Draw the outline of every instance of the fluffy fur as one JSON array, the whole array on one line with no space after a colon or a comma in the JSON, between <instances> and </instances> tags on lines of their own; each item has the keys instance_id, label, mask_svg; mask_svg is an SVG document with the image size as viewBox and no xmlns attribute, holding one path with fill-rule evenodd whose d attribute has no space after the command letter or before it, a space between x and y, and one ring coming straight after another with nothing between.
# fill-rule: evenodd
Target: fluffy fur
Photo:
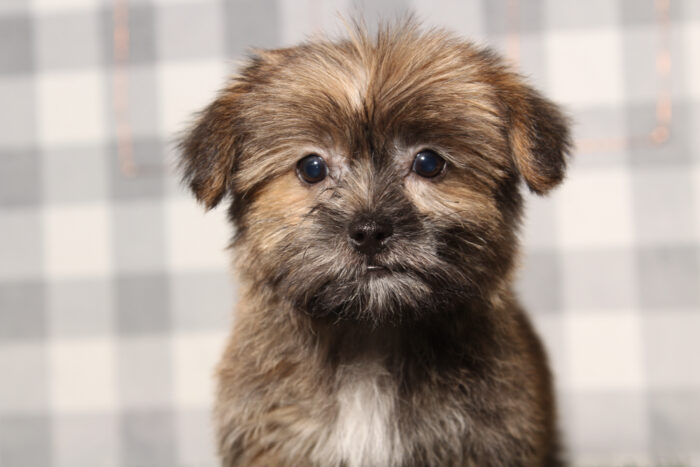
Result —
<instances>
[{"instance_id":1,"label":"fluffy fur","mask_svg":"<svg viewBox=\"0 0 700 467\"><path fill-rule=\"evenodd\" d=\"M492 53L439 30L423 31L411 21L369 35L358 29L347 40L311 42L287 49L258 51L201 116L182 144L184 177L198 199L210 209L228 196L230 217L236 232L232 243L241 292L232 333L219 367L215 417L223 466L274 465L367 466L556 465L558 446L550 375L542 346L511 290L521 210L520 179L535 193L544 194L563 179L569 143L566 121L558 109L525 83ZM386 274L368 274L368 258L354 250L348 239L348 224L358 219L380 219L393 225L393 234L374 260L386 267ZM298 160L313 152L325 158L330 176L314 186L301 182L295 171ZM445 173L433 179L422 178L410 170L416 153L429 147L447 160Z\"/></svg>"}]
</instances>

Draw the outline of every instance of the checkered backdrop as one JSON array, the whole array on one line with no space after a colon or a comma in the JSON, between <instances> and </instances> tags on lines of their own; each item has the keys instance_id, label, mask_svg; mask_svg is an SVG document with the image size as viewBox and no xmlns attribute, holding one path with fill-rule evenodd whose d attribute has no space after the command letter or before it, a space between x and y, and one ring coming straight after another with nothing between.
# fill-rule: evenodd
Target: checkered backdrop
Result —
<instances>
[{"instance_id":1,"label":"checkered backdrop","mask_svg":"<svg viewBox=\"0 0 700 467\"><path fill-rule=\"evenodd\" d=\"M429 24L442 25L489 44L508 56L545 93L566 106L576 122L577 149L566 184L549 198L530 197L519 290L547 344L556 375L563 430L574 465L700 463L700 1L594 0L505 1L351 0L183 0L123 1L89 0L1 0L0 5L0 467L215 466L209 410L212 397L212 370L231 318L236 292L224 249L230 234L221 208L205 214L179 185L173 170L175 136L222 84L248 46L273 47L292 44L321 29L340 30L335 11L361 13L370 19L412 9Z\"/></svg>"}]
</instances>

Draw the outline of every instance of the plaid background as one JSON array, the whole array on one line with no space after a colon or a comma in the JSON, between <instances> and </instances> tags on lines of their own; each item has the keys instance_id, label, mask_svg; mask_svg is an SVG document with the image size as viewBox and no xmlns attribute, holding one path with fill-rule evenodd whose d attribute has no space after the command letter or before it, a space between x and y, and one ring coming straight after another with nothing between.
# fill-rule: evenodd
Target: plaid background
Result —
<instances>
[{"instance_id":1,"label":"plaid background","mask_svg":"<svg viewBox=\"0 0 700 467\"><path fill-rule=\"evenodd\" d=\"M444 25L511 55L539 89L566 106L576 121L577 149L566 184L549 198L530 198L520 290L549 349L557 379L563 429L575 465L700 463L700 2L693 0L447 1L409 0L356 1L284 0L198 1L1 0L0 5L0 467L213 466L215 461L209 417L213 365L221 350L236 294L224 248L230 234L221 208L205 214L180 187L172 169L175 135L210 98L248 46L272 47L291 44L321 28L339 30L336 12L362 12L369 18L412 8L430 24Z\"/></svg>"}]
</instances>

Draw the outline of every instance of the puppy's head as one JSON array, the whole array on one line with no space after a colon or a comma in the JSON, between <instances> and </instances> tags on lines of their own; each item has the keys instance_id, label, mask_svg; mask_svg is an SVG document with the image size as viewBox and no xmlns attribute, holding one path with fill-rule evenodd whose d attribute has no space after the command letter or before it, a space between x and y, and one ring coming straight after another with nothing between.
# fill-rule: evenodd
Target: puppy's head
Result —
<instances>
[{"instance_id":1,"label":"puppy's head","mask_svg":"<svg viewBox=\"0 0 700 467\"><path fill-rule=\"evenodd\" d=\"M287 49L258 52L203 113L182 144L184 177L198 199L209 208L230 196L230 216L236 228L235 246L238 265L246 279L313 316L330 316L377 323L413 319L486 297L508 279L514 253L521 202L518 186L521 178L534 193L543 194L562 181L569 142L566 121L558 109L525 84L494 55L441 31L423 32L411 23L381 30L373 39L360 31L346 41L310 43Z\"/></svg>"}]
</instances>

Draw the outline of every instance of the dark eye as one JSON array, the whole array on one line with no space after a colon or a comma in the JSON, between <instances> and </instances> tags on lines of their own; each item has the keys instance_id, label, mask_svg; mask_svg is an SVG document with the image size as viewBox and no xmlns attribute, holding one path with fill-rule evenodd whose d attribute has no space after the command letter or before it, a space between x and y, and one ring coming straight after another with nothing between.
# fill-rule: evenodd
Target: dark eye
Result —
<instances>
[{"instance_id":1,"label":"dark eye","mask_svg":"<svg viewBox=\"0 0 700 467\"><path fill-rule=\"evenodd\" d=\"M311 184L317 183L323 180L327 174L327 166L323 158L315 154L310 154L300 160L297 165L297 172L300 178L304 181Z\"/></svg>"},{"instance_id":2,"label":"dark eye","mask_svg":"<svg viewBox=\"0 0 700 467\"><path fill-rule=\"evenodd\" d=\"M445 160L432 150L423 150L416 155L413 165L413 170L419 175L426 178L431 178L440 174L445 166Z\"/></svg>"}]
</instances>

